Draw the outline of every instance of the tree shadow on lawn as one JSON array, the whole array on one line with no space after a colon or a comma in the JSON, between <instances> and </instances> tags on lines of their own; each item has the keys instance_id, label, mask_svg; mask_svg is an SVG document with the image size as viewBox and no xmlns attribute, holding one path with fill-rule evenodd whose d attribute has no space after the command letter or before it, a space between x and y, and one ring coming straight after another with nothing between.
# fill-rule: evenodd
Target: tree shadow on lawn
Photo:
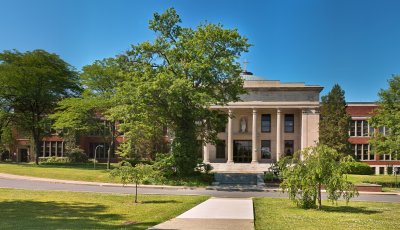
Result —
<instances>
[{"instance_id":1,"label":"tree shadow on lawn","mask_svg":"<svg viewBox=\"0 0 400 230\"><path fill-rule=\"evenodd\" d=\"M175 200L146 200L148 201L143 201L140 203L147 204L156 204L171 203L182 203L182 202Z\"/></svg>"},{"instance_id":2,"label":"tree shadow on lawn","mask_svg":"<svg viewBox=\"0 0 400 230\"><path fill-rule=\"evenodd\" d=\"M333 212L348 213L352 213L369 214L373 214L382 213L382 211L372 210L368 210L368 208L366 207L360 207L342 206L322 206L322 211L329 212Z\"/></svg>"},{"instance_id":3,"label":"tree shadow on lawn","mask_svg":"<svg viewBox=\"0 0 400 230\"><path fill-rule=\"evenodd\" d=\"M52 202L22 201L5 201L0 203L0 217L1 229L87 229L112 229L124 227L127 228L138 228L145 229L155 225L158 223L148 222L140 222L140 220L127 220L124 216L117 214L107 213L107 206L89 203L74 203ZM128 223L125 227L123 223ZM106 223L111 221L115 223Z\"/></svg>"}]
</instances>

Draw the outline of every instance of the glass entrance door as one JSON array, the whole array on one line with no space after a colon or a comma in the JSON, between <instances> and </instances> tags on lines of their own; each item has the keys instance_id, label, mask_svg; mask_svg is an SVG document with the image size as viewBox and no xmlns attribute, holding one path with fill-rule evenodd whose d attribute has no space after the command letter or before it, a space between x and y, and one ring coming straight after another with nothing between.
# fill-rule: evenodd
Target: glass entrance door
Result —
<instances>
[{"instance_id":1,"label":"glass entrance door","mask_svg":"<svg viewBox=\"0 0 400 230\"><path fill-rule=\"evenodd\" d=\"M233 158L234 163L250 163L252 159L252 141L248 140L237 140L239 141L234 141Z\"/></svg>"}]
</instances>

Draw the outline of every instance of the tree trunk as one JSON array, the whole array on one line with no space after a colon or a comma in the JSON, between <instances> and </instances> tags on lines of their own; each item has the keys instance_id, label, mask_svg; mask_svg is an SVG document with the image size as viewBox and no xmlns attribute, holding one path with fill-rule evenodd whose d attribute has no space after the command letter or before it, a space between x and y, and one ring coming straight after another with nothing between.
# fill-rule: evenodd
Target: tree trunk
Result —
<instances>
[{"instance_id":1,"label":"tree trunk","mask_svg":"<svg viewBox=\"0 0 400 230\"><path fill-rule=\"evenodd\" d=\"M318 183L318 209L321 209L322 205L321 200L321 183Z\"/></svg>"},{"instance_id":2,"label":"tree trunk","mask_svg":"<svg viewBox=\"0 0 400 230\"><path fill-rule=\"evenodd\" d=\"M136 181L135 184L135 203L138 203L137 198L138 192L137 194L138 181Z\"/></svg>"},{"instance_id":3,"label":"tree trunk","mask_svg":"<svg viewBox=\"0 0 400 230\"><path fill-rule=\"evenodd\" d=\"M39 163L39 150L41 146L40 143L41 142L40 137L39 130L36 129L38 128L33 128L32 131L32 135L34 147L33 149L35 158L35 164L38 165Z\"/></svg>"},{"instance_id":4,"label":"tree trunk","mask_svg":"<svg viewBox=\"0 0 400 230\"><path fill-rule=\"evenodd\" d=\"M107 169L110 169L110 166L111 154L114 153L115 149L115 122L110 122L110 127L111 139L110 146L108 152L107 165Z\"/></svg>"}]
</instances>

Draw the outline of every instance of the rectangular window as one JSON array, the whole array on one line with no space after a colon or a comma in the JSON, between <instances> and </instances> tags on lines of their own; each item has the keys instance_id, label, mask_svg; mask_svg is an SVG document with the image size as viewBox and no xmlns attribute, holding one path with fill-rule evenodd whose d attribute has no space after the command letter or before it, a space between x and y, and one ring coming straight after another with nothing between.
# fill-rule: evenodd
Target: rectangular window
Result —
<instances>
[{"instance_id":1,"label":"rectangular window","mask_svg":"<svg viewBox=\"0 0 400 230\"><path fill-rule=\"evenodd\" d=\"M40 156L44 157L45 155L45 143L43 140L41 143Z\"/></svg>"},{"instance_id":2,"label":"rectangular window","mask_svg":"<svg viewBox=\"0 0 400 230\"><path fill-rule=\"evenodd\" d=\"M356 159L361 160L362 160L362 144L357 144L356 147Z\"/></svg>"},{"instance_id":3,"label":"rectangular window","mask_svg":"<svg viewBox=\"0 0 400 230\"><path fill-rule=\"evenodd\" d=\"M293 156L294 150L294 141L292 140L285 140L284 143L284 155L287 156Z\"/></svg>"},{"instance_id":4,"label":"rectangular window","mask_svg":"<svg viewBox=\"0 0 400 230\"><path fill-rule=\"evenodd\" d=\"M384 154L383 156L383 160L387 161L391 160L391 155L389 154Z\"/></svg>"},{"instance_id":5,"label":"rectangular window","mask_svg":"<svg viewBox=\"0 0 400 230\"><path fill-rule=\"evenodd\" d=\"M225 159L225 140L219 140L217 141L216 150L216 158L221 159Z\"/></svg>"},{"instance_id":6,"label":"rectangular window","mask_svg":"<svg viewBox=\"0 0 400 230\"><path fill-rule=\"evenodd\" d=\"M350 136L355 136L356 130L356 121L352 120L350 123Z\"/></svg>"},{"instance_id":7,"label":"rectangular window","mask_svg":"<svg viewBox=\"0 0 400 230\"><path fill-rule=\"evenodd\" d=\"M45 144L45 157L49 157L50 156L50 152L51 148L50 150L51 145L50 142L46 141Z\"/></svg>"},{"instance_id":8,"label":"rectangular window","mask_svg":"<svg viewBox=\"0 0 400 230\"><path fill-rule=\"evenodd\" d=\"M271 131L271 115L269 114L262 114L261 117L261 132L266 133L272 132Z\"/></svg>"},{"instance_id":9,"label":"rectangular window","mask_svg":"<svg viewBox=\"0 0 400 230\"><path fill-rule=\"evenodd\" d=\"M369 157L368 144L364 144L362 145L363 151L362 149L363 155L363 160L369 160Z\"/></svg>"},{"instance_id":10,"label":"rectangular window","mask_svg":"<svg viewBox=\"0 0 400 230\"><path fill-rule=\"evenodd\" d=\"M374 127L370 126L369 129L369 136L372 136L375 132L375 131Z\"/></svg>"},{"instance_id":11,"label":"rectangular window","mask_svg":"<svg viewBox=\"0 0 400 230\"><path fill-rule=\"evenodd\" d=\"M369 131L368 125L368 121L364 120L363 122L362 120L362 125L363 129L362 127L363 132L363 136L369 136L368 130Z\"/></svg>"},{"instance_id":12,"label":"rectangular window","mask_svg":"<svg viewBox=\"0 0 400 230\"><path fill-rule=\"evenodd\" d=\"M356 136L362 136L362 127L361 129L362 125L362 121L356 121Z\"/></svg>"},{"instance_id":13,"label":"rectangular window","mask_svg":"<svg viewBox=\"0 0 400 230\"><path fill-rule=\"evenodd\" d=\"M294 131L294 114L285 114L285 124L284 131L287 133L293 133Z\"/></svg>"},{"instance_id":14,"label":"rectangular window","mask_svg":"<svg viewBox=\"0 0 400 230\"><path fill-rule=\"evenodd\" d=\"M374 152L371 145L370 147L369 145L369 159L371 160L375 160L375 157Z\"/></svg>"},{"instance_id":15,"label":"rectangular window","mask_svg":"<svg viewBox=\"0 0 400 230\"><path fill-rule=\"evenodd\" d=\"M384 167L379 167L379 174L382 175L384 174Z\"/></svg>"},{"instance_id":16,"label":"rectangular window","mask_svg":"<svg viewBox=\"0 0 400 230\"><path fill-rule=\"evenodd\" d=\"M264 159L271 159L271 141L269 140L262 140L261 143L261 158Z\"/></svg>"}]
</instances>

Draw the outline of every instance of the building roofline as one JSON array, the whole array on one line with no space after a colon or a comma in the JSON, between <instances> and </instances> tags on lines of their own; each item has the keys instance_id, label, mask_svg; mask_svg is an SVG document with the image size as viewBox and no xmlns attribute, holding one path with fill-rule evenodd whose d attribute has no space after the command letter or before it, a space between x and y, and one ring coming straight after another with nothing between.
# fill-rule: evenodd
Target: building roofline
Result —
<instances>
[{"instance_id":1,"label":"building roofline","mask_svg":"<svg viewBox=\"0 0 400 230\"><path fill-rule=\"evenodd\" d=\"M359 105L360 106L364 106L368 105L373 106L377 106L377 103L375 102L346 102L347 105L355 106Z\"/></svg>"}]
</instances>

